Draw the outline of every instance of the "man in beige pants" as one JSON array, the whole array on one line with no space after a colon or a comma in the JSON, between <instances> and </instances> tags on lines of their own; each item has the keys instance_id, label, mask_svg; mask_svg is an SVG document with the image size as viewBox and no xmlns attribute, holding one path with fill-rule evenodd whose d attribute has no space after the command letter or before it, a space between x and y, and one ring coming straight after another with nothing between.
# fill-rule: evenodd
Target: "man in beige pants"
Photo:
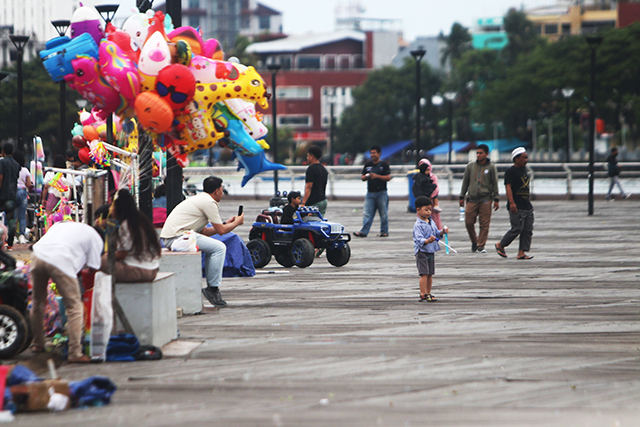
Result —
<instances>
[{"instance_id":1,"label":"man in beige pants","mask_svg":"<svg viewBox=\"0 0 640 427\"><path fill-rule=\"evenodd\" d=\"M33 330L33 344L31 348L33 352L40 352L44 350L44 340L43 321L49 277L56 284L65 305L67 318L68 346L68 362L73 363L90 362L90 358L82 353L81 340L83 321L83 307L77 275L84 266L97 270L100 268L104 243L101 235L92 227L88 225L69 221L54 224L47 232L33 247L32 263L30 271L33 288L33 305L31 315L31 322Z\"/></svg>"},{"instance_id":2,"label":"man in beige pants","mask_svg":"<svg viewBox=\"0 0 640 427\"><path fill-rule=\"evenodd\" d=\"M476 150L477 160L468 164L465 170L459 201L461 207L465 207L465 195L467 194L467 204L465 212L465 224L472 244L470 248L472 252L486 253L485 246L488 237L492 211L491 206L492 200L494 210L498 210L499 206L498 181L497 169L488 157L488 146L484 144L479 144ZM476 236L475 223L479 216L480 234Z\"/></svg>"}]
</instances>

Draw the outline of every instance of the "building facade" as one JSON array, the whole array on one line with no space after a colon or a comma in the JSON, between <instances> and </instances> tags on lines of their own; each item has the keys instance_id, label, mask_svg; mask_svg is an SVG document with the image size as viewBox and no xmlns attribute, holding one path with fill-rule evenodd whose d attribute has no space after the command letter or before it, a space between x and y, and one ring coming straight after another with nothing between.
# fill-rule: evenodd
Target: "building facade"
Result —
<instances>
[{"instance_id":1,"label":"building facade","mask_svg":"<svg viewBox=\"0 0 640 427\"><path fill-rule=\"evenodd\" d=\"M251 44L247 50L259 57L258 70L270 86L274 64L280 67L276 75L277 123L279 127L285 126L294 130L294 138L297 144L310 143L321 145L327 152L330 139L331 112L337 123L345 108L353 104L353 90L365 82L368 74L371 70L391 63L398 50L398 33L380 33L349 30L342 30L329 33L296 35L268 42ZM271 107L266 113L264 119L267 124L273 123Z\"/></svg>"}]
</instances>

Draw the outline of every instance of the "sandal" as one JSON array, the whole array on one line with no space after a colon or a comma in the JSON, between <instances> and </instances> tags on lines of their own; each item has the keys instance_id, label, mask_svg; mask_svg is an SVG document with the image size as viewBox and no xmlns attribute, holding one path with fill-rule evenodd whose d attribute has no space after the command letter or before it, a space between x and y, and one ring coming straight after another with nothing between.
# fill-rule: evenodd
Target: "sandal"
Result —
<instances>
[{"instance_id":1,"label":"sandal","mask_svg":"<svg viewBox=\"0 0 640 427\"><path fill-rule=\"evenodd\" d=\"M530 256L526 255L522 257L518 257L515 259L522 260L529 260L534 258L534 256Z\"/></svg>"},{"instance_id":2,"label":"sandal","mask_svg":"<svg viewBox=\"0 0 640 427\"><path fill-rule=\"evenodd\" d=\"M353 232L353 234L354 236L364 238L368 236L360 232Z\"/></svg>"},{"instance_id":3,"label":"sandal","mask_svg":"<svg viewBox=\"0 0 640 427\"><path fill-rule=\"evenodd\" d=\"M69 363L90 363L92 359L85 355L83 355L77 358L70 358L66 361Z\"/></svg>"},{"instance_id":4,"label":"sandal","mask_svg":"<svg viewBox=\"0 0 640 427\"><path fill-rule=\"evenodd\" d=\"M426 294L425 297L427 302L434 302L438 300L431 294Z\"/></svg>"},{"instance_id":5,"label":"sandal","mask_svg":"<svg viewBox=\"0 0 640 427\"><path fill-rule=\"evenodd\" d=\"M420 295L419 303L420 302L428 301L427 300L427 296L426 294L424 295Z\"/></svg>"},{"instance_id":6,"label":"sandal","mask_svg":"<svg viewBox=\"0 0 640 427\"><path fill-rule=\"evenodd\" d=\"M390 235L387 233L381 233L376 236L378 237L387 237Z\"/></svg>"},{"instance_id":7,"label":"sandal","mask_svg":"<svg viewBox=\"0 0 640 427\"><path fill-rule=\"evenodd\" d=\"M504 258L507 258L507 256L506 252L502 249L499 248L497 242L495 245L496 252L497 250L498 255Z\"/></svg>"}]
</instances>

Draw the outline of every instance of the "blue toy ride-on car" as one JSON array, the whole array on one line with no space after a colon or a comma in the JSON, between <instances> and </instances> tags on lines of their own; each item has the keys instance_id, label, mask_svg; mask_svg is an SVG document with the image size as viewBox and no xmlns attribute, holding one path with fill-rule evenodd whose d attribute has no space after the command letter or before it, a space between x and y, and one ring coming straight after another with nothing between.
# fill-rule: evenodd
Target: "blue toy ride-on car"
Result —
<instances>
[{"instance_id":1,"label":"blue toy ride-on car","mask_svg":"<svg viewBox=\"0 0 640 427\"><path fill-rule=\"evenodd\" d=\"M274 255L278 263L285 267L296 266L302 268L310 266L314 261L316 249L326 249L326 257L331 265L339 267L347 264L350 258L350 235L344 232L344 225L325 220L317 209L313 207L301 207L296 212L293 225L278 224L281 212L264 210L257 218L253 225L249 235L250 240L247 245L255 268L261 268L267 265Z\"/></svg>"}]
</instances>

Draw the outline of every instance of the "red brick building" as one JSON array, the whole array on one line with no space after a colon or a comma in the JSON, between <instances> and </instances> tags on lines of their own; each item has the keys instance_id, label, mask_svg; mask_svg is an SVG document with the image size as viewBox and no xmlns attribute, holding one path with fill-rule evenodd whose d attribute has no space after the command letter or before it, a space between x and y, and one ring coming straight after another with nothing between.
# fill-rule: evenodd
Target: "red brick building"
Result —
<instances>
[{"instance_id":1,"label":"red brick building","mask_svg":"<svg viewBox=\"0 0 640 427\"><path fill-rule=\"evenodd\" d=\"M256 54L260 58L258 70L270 87L272 76L267 67L271 65L280 65L280 70L276 73L278 127L288 127L294 130L295 139L298 143L313 142L322 145L324 149L330 138L330 120L331 104L334 104L334 116L337 122L345 108L353 103L353 89L364 83L369 72L375 67L390 64L398 49L398 34L390 32L365 32L348 30L329 33L297 35L273 41L249 45L247 50ZM265 114L265 123L272 123L271 108Z\"/></svg>"}]
</instances>

